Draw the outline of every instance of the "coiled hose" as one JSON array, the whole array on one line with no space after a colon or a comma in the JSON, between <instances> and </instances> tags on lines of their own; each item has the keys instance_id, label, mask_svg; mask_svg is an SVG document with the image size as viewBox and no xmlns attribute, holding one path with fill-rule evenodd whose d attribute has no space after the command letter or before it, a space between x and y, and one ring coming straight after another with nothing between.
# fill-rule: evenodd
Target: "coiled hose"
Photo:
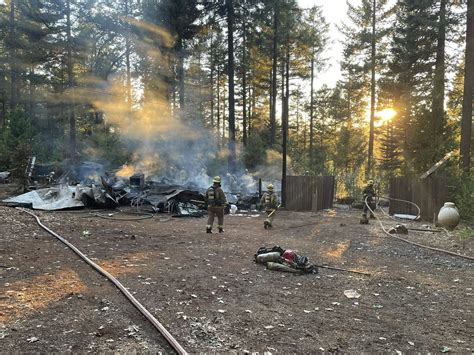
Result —
<instances>
[{"instance_id":1,"label":"coiled hose","mask_svg":"<svg viewBox=\"0 0 474 355\"><path fill-rule=\"evenodd\" d=\"M50 229L41 222L38 216L33 213L22 208L15 207L20 211L26 213L35 218L38 224L45 230L66 245L88 264L114 284L135 307L142 313L163 336L178 354L188 354L185 350L160 322L120 283L117 279L90 259L71 243Z\"/></svg>"}]
</instances>

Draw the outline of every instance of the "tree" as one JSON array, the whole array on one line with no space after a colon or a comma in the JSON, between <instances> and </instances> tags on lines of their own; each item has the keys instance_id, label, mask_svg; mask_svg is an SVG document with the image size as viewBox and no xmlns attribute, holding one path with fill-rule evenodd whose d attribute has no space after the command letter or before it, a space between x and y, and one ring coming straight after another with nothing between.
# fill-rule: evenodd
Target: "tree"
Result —
<instances>
[{"instance_id":1,"label":"tree","mask_svg":"<svg viewBox=\"0 0 474 355\"><path fill-rule=\"evenodd\" d=\"M464 77L464 87L462 111L461 132L461 141L460 146L461 164L463 171L469 175L471 164L471 146L472 124L474 108L473 104L474 86L474 0L468 0L467 5L466 36L465 62Z\"/></svg>"},{"instance_id":2,"label":"tree","mask_svg":"<svg viewBox=\"0 0 474 355\"><path fill-rule=\"evenodd\" d=\"M445 51L446 33L447 21L446 16L447 8L446 10L447 0L441 0L438 13L437 40L435 66L433 79L432 102L431 112L432 114L432 133L433 141L432 155L433 153L432 161L435 162L442 158L444 152L439 150L444 149L442 142L443 130L445 123L444 101L445 87L445 66L446 56Z\"/></svg>"},{"instance_id":3,"label":"tree","mask_svg":"<svg viewBox=\"0 0 474 355\"><path fill-rule=\"evenodd\" d=\"M233 0L226 0L227 17L228 45L227 52L228 60L227 64L228 70L228 82L229 118L228 116L229 124L229 141L228 145L229 151L229 167L232 172L235 168L236 158L236 144L235 115L235 98L234 75L234 9Z\"/></svg>"},{"instance_id":4,"label":"tree","mask_svg":"<svg viewBox=\"0 0 474 355\"><path fill-rule=\"evenodd\" d=\"M323 68L324 60L321 56L327 45L329 26L322 13L321 7L315 6L308 10L303 18L303 22L301 27L302 41L308 49L310 68L310 96L309 115L310 119L309 126L309 163L311 166L314 162L314 118L315 105L314 98L314 79L316 74Z\"/></svg>"},{"instance_id":5,"label":"tree","mask_svg":"<svg viewBox=\"0 0 474 355\"><path fill-rule=\"evenodd\" d=\"M389 74L385 79L390 87L390 94L397 110L397 116L395 122L395 129L399 131L402 140L400 144L403 152L403 169L405 173L426 170L431 164L432 155L430 150L432 136L431 119L432 87L436 56L437 28L436 14L432 2L416 2L412 0L403 0L398 3L397 13L391 47L391 59L389 65Z\"/></svg>"},{"instance_id":6,"label":"tree","mask_svg":"<svg viewBox=\"0 0 474 355\"><path fill-rule=\"evenodd\" d=\"M16 0L10 0L9 32L9 39L8 44L9 48L10 68L10 80L11 84L10 105L10 110L13 111L17 108L18 103L19 89L19 73L20 75L17 54L16 29L17 25L16 20L16 11L15 7L16 3Z\"/></svg>"},{"instance_id":7,"label":"tree","mask_svg":"<svg viewBox=\"0 0 474 355\"><path fill-rule=\"evenodd\" d=\"M348 2L348 16L351 22L344 25L341 29L346 39L346 50L351 53L353 71L362 72L366 77L362 80L367 80L367 85L370 89L370 108L368 149L367 158L367 175L371 175L373 168L374 144L374 129L376 102L376 74L380 74L383 69L383 59L386 54L384 48L384 43L390 31L387 22L394 10L388 8L388 0L363 0L360 5L356 7Z\"/></svg>"},{"instance_id":8,"label":"tree","mask_svg":"<svg viewBox=\"0 0 474 355\"><path fill-rule=\"evenodd\" d=\"M275 144L276 122L276 110L277 88L277 76L278 54L278 44L279 34L278 30L279 20L279 8L278 3L279 2L275 1L273 7L273 27L272 50L272 62L271 83L271 87L270 120L270 143L271 145Z\"/></svg>"},{"instance_id":9,"label":"tree","mask_svg":"<svg viewBox=\"0 0 474 355\"><path fill-rule=\"evenodd\" d=\"M401 164L401 153L400 148L398 142L400 138L397 133L395 126L392 122L387 122L381 127L380 142L380 147L381 155L379 163L380 168L387 173L388 177L396 176L397 172L400 168Z\"/></svg>"}]
</instances>

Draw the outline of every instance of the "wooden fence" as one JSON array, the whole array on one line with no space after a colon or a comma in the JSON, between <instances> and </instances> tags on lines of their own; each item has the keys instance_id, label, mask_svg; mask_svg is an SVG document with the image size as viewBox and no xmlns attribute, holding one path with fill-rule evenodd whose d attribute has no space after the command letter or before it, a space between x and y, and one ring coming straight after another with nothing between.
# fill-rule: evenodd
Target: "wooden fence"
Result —
<instances>
[{"instance_id":1,"label":"wooden fence","mask_svg":"<svg viewBox=\"0 0 474 355\"><path fill-rule=\"evenodd\" d=\"M286 207L288 210L299 211L315 211L330 208L332 208L334 196L335 180L334 176L286 176Z\"/></svg>"},{"instance_id":2,"label":"wooden fence","mask_svg":"<svg viewBox=\"0 0 474 355\"><path fill-rule=\"evenodd\" d=\"M439 177L429 177L424 179L403 177L398 177L390 179L390 193L389 197L411 201L419 206L421 210L421 217L427 221L432 221L435 213L436 215L446 200L448 193L447 182L445 178ZM400 213L417 215L417 209L412 205L407 203L390 200L389 214Z\"/></svg>"}]
</instances>

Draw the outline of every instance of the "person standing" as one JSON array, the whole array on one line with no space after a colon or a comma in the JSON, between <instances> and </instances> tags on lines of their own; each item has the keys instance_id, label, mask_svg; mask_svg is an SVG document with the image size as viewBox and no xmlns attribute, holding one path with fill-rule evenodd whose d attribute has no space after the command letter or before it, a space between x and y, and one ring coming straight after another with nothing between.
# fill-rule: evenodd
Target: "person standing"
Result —
<instances>
[{"instance_id":1,"label":"person standing","mask_svg":"<svg viewBox=\"0 0 474 355\"><path fill-rule=\"evenodd\" d=\"M278 199L276 195L273 190L273 184L269 184L267 187L267 192L264 193L262 197L260 202L264 207L267 214L267 217L264 222L264 227L265 229L272 228L272 224L275 214L276 210L278 207Z\"/></svg>"},{"instance_id":2,"label":"person standing","mask_svg":"<svg viewBox=\"0 0 474 355\"><path fill-rule=\"evenodd\" d=\"M363 191L363 212L361 222L363 224L368 224L367 214L370 212L370 217L374 219L374 216L372 212L376 208L375 201L376 193L374 188L374 184L373 180L369 180ZM370 206L371 211L369 210L368 206Z\"/></svg>"},{"instance_id":3,"label":"person standing","mask_svg":"<svg viewBox=\"0 0 474 355\"><path fill-rule=\"evenodd\" d=\"M206 233L212 233L213 223L216 216L218 220L218 230L220 234L224 232L223 226L224 222L224 209L227 202L226 197L221 187L221 180L220 176L215 176L213 179L213 185L208 188L205 196L205 200L208 206L208 219L206 229Z\"/></svg>"}]
</instances>

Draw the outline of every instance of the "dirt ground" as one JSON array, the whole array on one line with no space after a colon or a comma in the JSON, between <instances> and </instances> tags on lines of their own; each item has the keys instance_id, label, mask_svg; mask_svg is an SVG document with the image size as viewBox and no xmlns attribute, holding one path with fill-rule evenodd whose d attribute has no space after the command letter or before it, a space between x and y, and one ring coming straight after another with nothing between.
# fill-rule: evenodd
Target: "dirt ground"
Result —
<instances>
[{"instance_id":1,"label":"dirt ground","mask_svg":"<svg viewBox=\"0 0 474 355\"><path fill-rule=\"evenodd\" d=\"M163 214L143 221L116 221L98 218L87 211L54 213L34 211L46 225L63 236L120 280L189 352L281 353L340 352L447 352L470 353L474 351L474 263L468 260L426 250L384 236L375 220L368 226L358 224L359 210L337 209L315 213L278 212L272 231L263 229L263 216L226 216L224 234L205 234L205 218L169 218ZM93 270L64 245L39 227L33 218L15 209L0 206L0 341L2 352L89 352L173 352L160 335L112 284ZM268 246L279 245L307 256L311 262L367 272L369 276L320 268L318 274L301 276L270 271L252 261L254 253L262 245ZM410 232L405 238L474 257L472 237L466 246L444 233ZM348 299L343 291L354 289L361 295L358 299ZM395 222L385 218L383 223L392 227Z\"/></svg>"}]
</instances>

